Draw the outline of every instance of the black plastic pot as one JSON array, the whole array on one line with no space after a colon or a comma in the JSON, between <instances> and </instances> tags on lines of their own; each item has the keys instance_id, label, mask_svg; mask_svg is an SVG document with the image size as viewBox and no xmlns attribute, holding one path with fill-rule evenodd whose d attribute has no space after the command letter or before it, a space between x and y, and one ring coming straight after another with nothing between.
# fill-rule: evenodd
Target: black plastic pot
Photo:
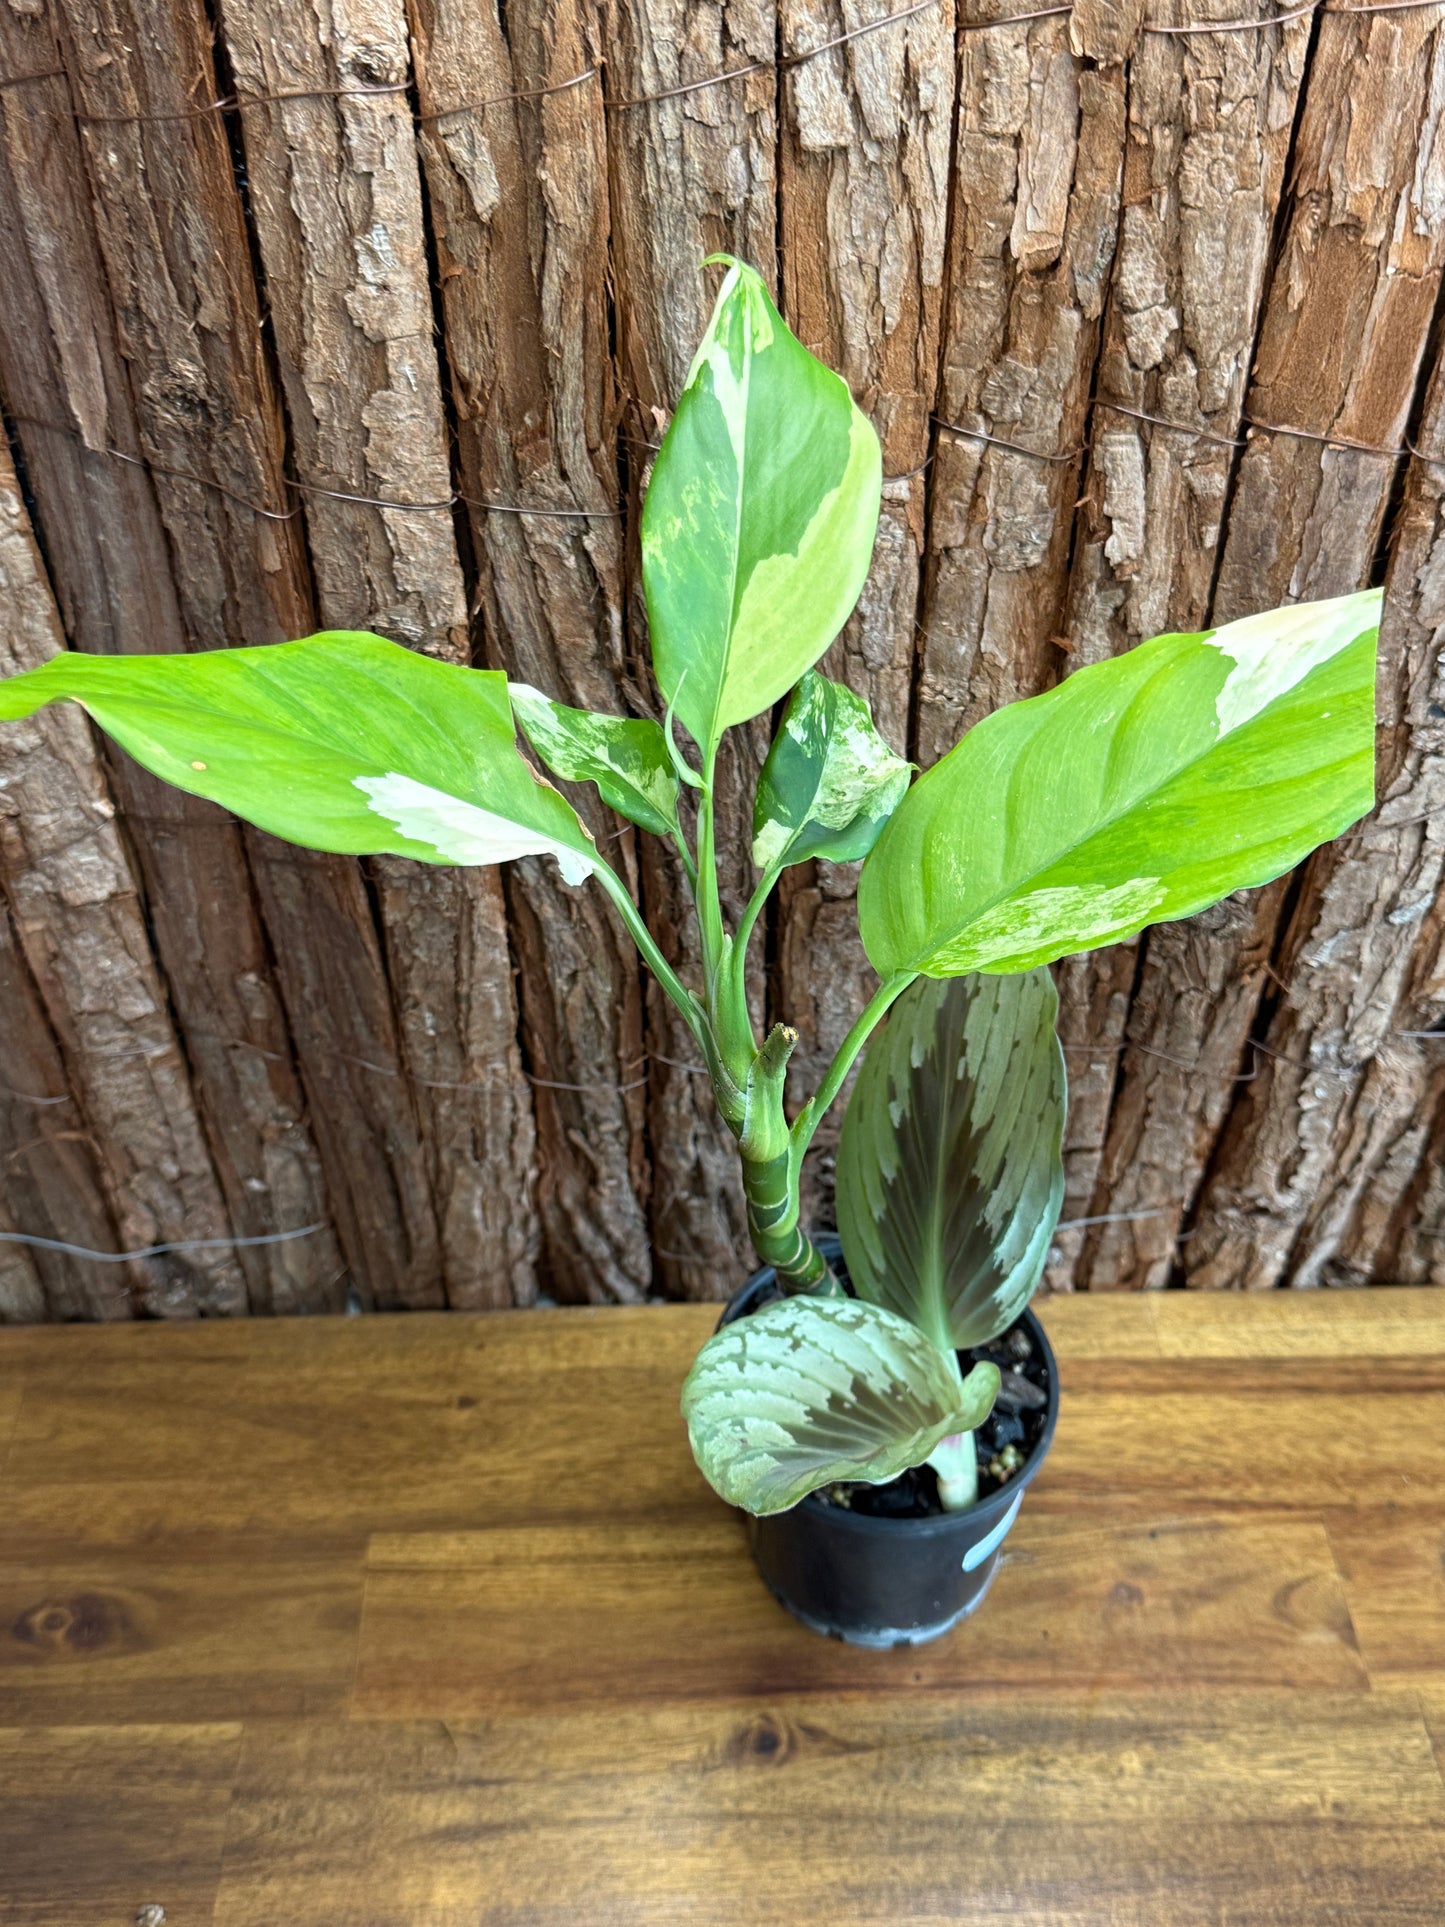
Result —
<instances>
[{"instance_id":1,"label":"black plastic pot","mask_svg":"<svg viewBox=\"0 0 1445 1927\"><path fill-rule=\"evenodd\" d=\"M915 1518L869 1516L810 1496L786 1512L747 1520L751 1547L762 1577L779 1602L811 1629L860 1646L878 1648L923 1644L945 1633L980 1605L996 1571L1001 1546L1052 1442L1059 1402L1056 1362L1042 1326L1030 1311L1020 1320L1048 1369L1048 1403L1044 1426L1025 1465L1007 1485L966 1512ZM724 1309L720 1325L748 1315L772 1300L775 1274L770 1266L755 1273ZM830 1258L839 1256L838 1240L823 1235L816 1241Z\"/></svg>"}]
</instances>

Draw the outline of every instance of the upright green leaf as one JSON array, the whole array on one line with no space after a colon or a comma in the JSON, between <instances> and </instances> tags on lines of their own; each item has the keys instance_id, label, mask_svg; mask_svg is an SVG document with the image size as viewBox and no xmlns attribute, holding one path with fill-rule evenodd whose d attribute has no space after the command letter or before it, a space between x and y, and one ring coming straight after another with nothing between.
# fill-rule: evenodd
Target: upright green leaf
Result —
<instances>
[{"instance_id":1,"label":"upright green leaf","mask_svg":"<svg viewBox=\"0 0 1445 1927\"><path fill-rule=\"evenodd\" d=\"M790 1297L723 1328L705 1343L683 1386L682 1405L695 1458L721 1497L759 1516L786 1510L818 1487L838 1480L878 1484L923 1461L945 1435L974 1429L988 1415L1000 1382L996 1367L979 1364L962 1380L955 1361L893 1313L854 1300Z\"/></svg>"},{"instance_id":2,"label":"upright green leaf","mask_svg":"<svg viewBox=\"0 0 1445 1927\"><path fill-rule=\"evenodd\" d=\"M678 783L662 728L654 720L625 718L580 710L556 702L526 684L511 683L510 691L514 712L529 743L554 774L568 781L592 781L607 804L631 821L657 834L666 835L677 830Z\"/></svg>"},{"instance_id":3,"label":"upright green leaf","mask_svg":"<svg viewBox=\"0 0 1445 1927\"><path fill-rule=\"evenodd\" d=\"M895 812L865 865L860 886L859 923L868 955L879 975L1015 971L1135 934L1148 923L1185 917L1237 889L1269 881L1359 818L1373 802L1374 659L1381 592L1262 613L1205 634L1163 636L1081 671L1047 694L994 712L914 785Z\"/></svg>"},{"instance_id":4,"label":"upright green leaf","mask_svg":"<svg viewBox=\"0 0 1445 1927\"><path fill-rule=\"evenodd\" d=\"M840 378L812 356L787 328L755 271L733 261L654 467L643 510L641 537L644 586L658 683L676 716L706 753L725 729L769 709L822 654L844 624L868 572L881 495L881 454L876 436Z\"/></svg>"},{"instance_id":5,"label":"upright green leaf","mask_svg":"<svg viewBox=\"0 0 1445 1927\"><path fill-rule=\"evenodd\" d=\"M845 687L809 669L795 688L761 773L755 799L753 861L760 870L785 867L816 856L843 863L866 857L908 786L913 766L893 752L877 731L865 702Z\"/></svg>"},{"instance_id":6,"label":"upright green leaf","mask_svg":"<svg viewBox=\"0 0 1445 1927\"><path fill-rule=\"evenodd\" d=\"M1015 1321L1038 1282L1060 1209L1064 1182L1061 1152L1065 1107L1065 1063L1054 1031L1058 997L1046 968L1018 976L972 976L940 982L920 978L895 1004L885 1027L871 1041L844 1119L837 1165L837 1215L849 1277L858 1295L911 1321L941 1348L983 1345Z\"/></svg>"},{"instance_id":7,"label":"upright green leaf","mask_svg":"<svg viewBox=\"0 0 1445 1927\"><path fill-rule=\"evenodd\" d=\"M330 632L292 643L180 656L99 656L65 653L0 684L0 721L23 717L55 699L73 699L145 768L182 789L217 802L271 833L303 846L352 854L391 853L437 864L483 865L531 854L553 855L569 881L578 882L599 866L594 844L569 803L531 770L518 751L505 675L441 663L368 633Z\"/></svg>"}]
</instances>

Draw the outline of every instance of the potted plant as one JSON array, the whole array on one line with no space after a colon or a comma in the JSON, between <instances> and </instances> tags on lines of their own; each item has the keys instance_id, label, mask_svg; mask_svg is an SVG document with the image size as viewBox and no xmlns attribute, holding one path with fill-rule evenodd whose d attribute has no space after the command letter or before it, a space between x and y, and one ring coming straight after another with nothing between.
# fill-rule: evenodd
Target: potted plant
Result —
<instances>
[{"instance_id":1,"label":"potted plant","mask_svg":"<svg viewBox=\"0 0 1445 1927\"><path fill-rule=\"evenodd\" d=\"M776 1593L812 1625L870 1644L933 1637L977 1601L1053 1430L1058 1386L1044 1331L1027 1311L1060 1209L1064 1078L1048 964L1273 878L1354 821L1373 803L1373 667L1379 592L1257 615L1208 633L1162 636L988 717L921 777L880 737L862 700L814 668L852 611L870 563L882 482L879 443L842 382L794 339L754 271L732 261L656 463L642 512L642 571L663 720L581 712L495 673L440 663L370 634L328 633L293 643L179 656L59 656L0 685L0 720L70 697L149 770L294 843L463 865L550 854L569 882L603 888L694 1037L739 1154L753 1244L764 1265L699 1354L682 1396L695 1457L718 1493L752 1515L755 1554ZM861 939L880 982L814 1092L790 1118L783 1083L796 1036L783 1022L757 1036L744 994L748 940L785 867L813 857L863 862L857 902ZM572 805L529 761L518 736L560 782L591 783L621 816L672 844L697 906L702 981L682 983ZM752 848L758 883L737 929L727 929L717 886L714 768L722 734L786 702L756 792ZM840 1242L810 1238L800 1221L799 1168L817 1127L875 1030L845 1121L837 1170Z\"/></svg>"}]
</instances>

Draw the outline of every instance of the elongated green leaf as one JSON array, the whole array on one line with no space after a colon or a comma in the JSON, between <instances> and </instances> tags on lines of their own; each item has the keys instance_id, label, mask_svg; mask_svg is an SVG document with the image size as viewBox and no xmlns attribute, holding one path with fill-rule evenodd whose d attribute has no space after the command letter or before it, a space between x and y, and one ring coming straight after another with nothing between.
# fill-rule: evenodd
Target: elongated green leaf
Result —
<instances>
[{"instance_id":1,"label":"elongated green leaf","mask_svg":"<svg viewBox=\"0 0 1445 1927\"><path fill-rule=\"evenodd\" d=\"M721 1497L759 1516L788 1509L818 1487L837 1480L879 1484L923 1460L950 1433L971 1430L987 1417L1000 1381L995 1367L979 1364L962 1380L952 1357L941 1352L907 1322L878 1307L844 1299L792 1297L723 1328L704 1345L683 1387L682 1406L697 1463Z\"/></svg>"},{"instance_id":2,"label":"elongated green leaf","mask_svg":"<svg viewBox=\"0 0 1445 1927\"><path fill-rule=\"evenodd\" d=\"M826 650L857 600L869 566L881 494L881 454L876 436L839 378L811 355L788 330L756 272L733 261L658 456L644 505L641 534L644 584L658 684L681 722L706 753L725 729L769 709Z\"/></svg>"},{"instance_id":3,"label":"elongated green leaf","mask_svg":"<svg viewBox=\"0 0 1445 1927\"><path fill-rule=\"evenodd\" d=\"M143 766L179 788L212 799L274 835L307 847L356 854L385 852L437 864L482 865L535 853L554 855L568 881L580 881L598 865L595 848L570 803L533 773L518 751L505 675L440 663L368 633L331 632L293 643L188 655L113 657L65 653L0 685L0 720L21 718L55 699L74 699Z\"/></svg>"},{"instance_id":4,"label":"elongated green leaf","mask_svg":"<svg viewBox=\"0 0 1445 1927\"><path fill-rule=\"evenodd\" d=\"M608 804L631 821L657 834L666 835L677 829L678 782L662 729L654 720L625 718L575 709L553 701L526 684L509 684L514 712L529 743L553 774L570 781L592 781Z\"/></svg>"},{"instance_id":5,"label":"elongated green leaf","mask_svg":"<svg viewBox=\"0 0 1445 1927\"><path fill-rule=\"evenodd\" d=\"M753 859L760 871L798 863L812 857L853 862L866 856L909 784L912 766L892 751L876 730L866 704L845 687L809 669L795 688L762 770L755 799Z\"/></svg>"},{"instance_id":6,"label":"elongated green leaf","mask_svg":"<svg viewBox=\"0 0 1445 1927\"><path fill-rule=\"evenodd\" d=\"M1038 1282L1060 1209L1064 1182L1061 1151L1065 1106L1065 1063L1054 1031L1058 998L1047 970L1038 968L1020 976L972 976L940 982L921 978L896 1002L884 1029L872 1038L845 1116L837 1163L837 1214L849 1277L859 1296L908 1319L942 1348L985 1344L1015 1321Z\"/></svg>"},{"instance_id":7,"label":"elongated green leaf","mask_svg":"<svg viewBox=\"0 0 1445 1927\"><path fill-rule=\"evenodd\" d=\"M1014 971L1135 934L1148 923L1185 917L1239 888L1269 881L1356 820L1373 804L1374 656L1381 592L1258 614L1207 634L1161 636L1114 660L1088 667L1045 695L996 711L915 784L893 815L862 871L858 914L865 948L879 975Z\"/></svg>"}]
</instances>

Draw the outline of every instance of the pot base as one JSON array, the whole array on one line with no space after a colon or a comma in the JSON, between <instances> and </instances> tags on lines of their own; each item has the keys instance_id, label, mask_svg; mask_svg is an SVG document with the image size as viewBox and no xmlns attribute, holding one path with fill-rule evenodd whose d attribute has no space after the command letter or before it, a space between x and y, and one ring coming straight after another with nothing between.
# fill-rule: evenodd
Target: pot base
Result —
<instances>
[{"instance_id":1,"label":"pot base","mask_svg":"<svg viewBox=\"0 0 1445 1927\"><path fill-rule=\"evenodd\" d=\"M985 1564L977 1591L963 1607L934 1625L901 1629L846 1630L814 1617L801 1609L770 1584L767 1589L781 1607L812 1632L862 1649L885 1650L923 1646L939 1639L972 1615L983 1602L991 1587L999 1561L996 1551Z\"/></svg>"}]
</instances>

